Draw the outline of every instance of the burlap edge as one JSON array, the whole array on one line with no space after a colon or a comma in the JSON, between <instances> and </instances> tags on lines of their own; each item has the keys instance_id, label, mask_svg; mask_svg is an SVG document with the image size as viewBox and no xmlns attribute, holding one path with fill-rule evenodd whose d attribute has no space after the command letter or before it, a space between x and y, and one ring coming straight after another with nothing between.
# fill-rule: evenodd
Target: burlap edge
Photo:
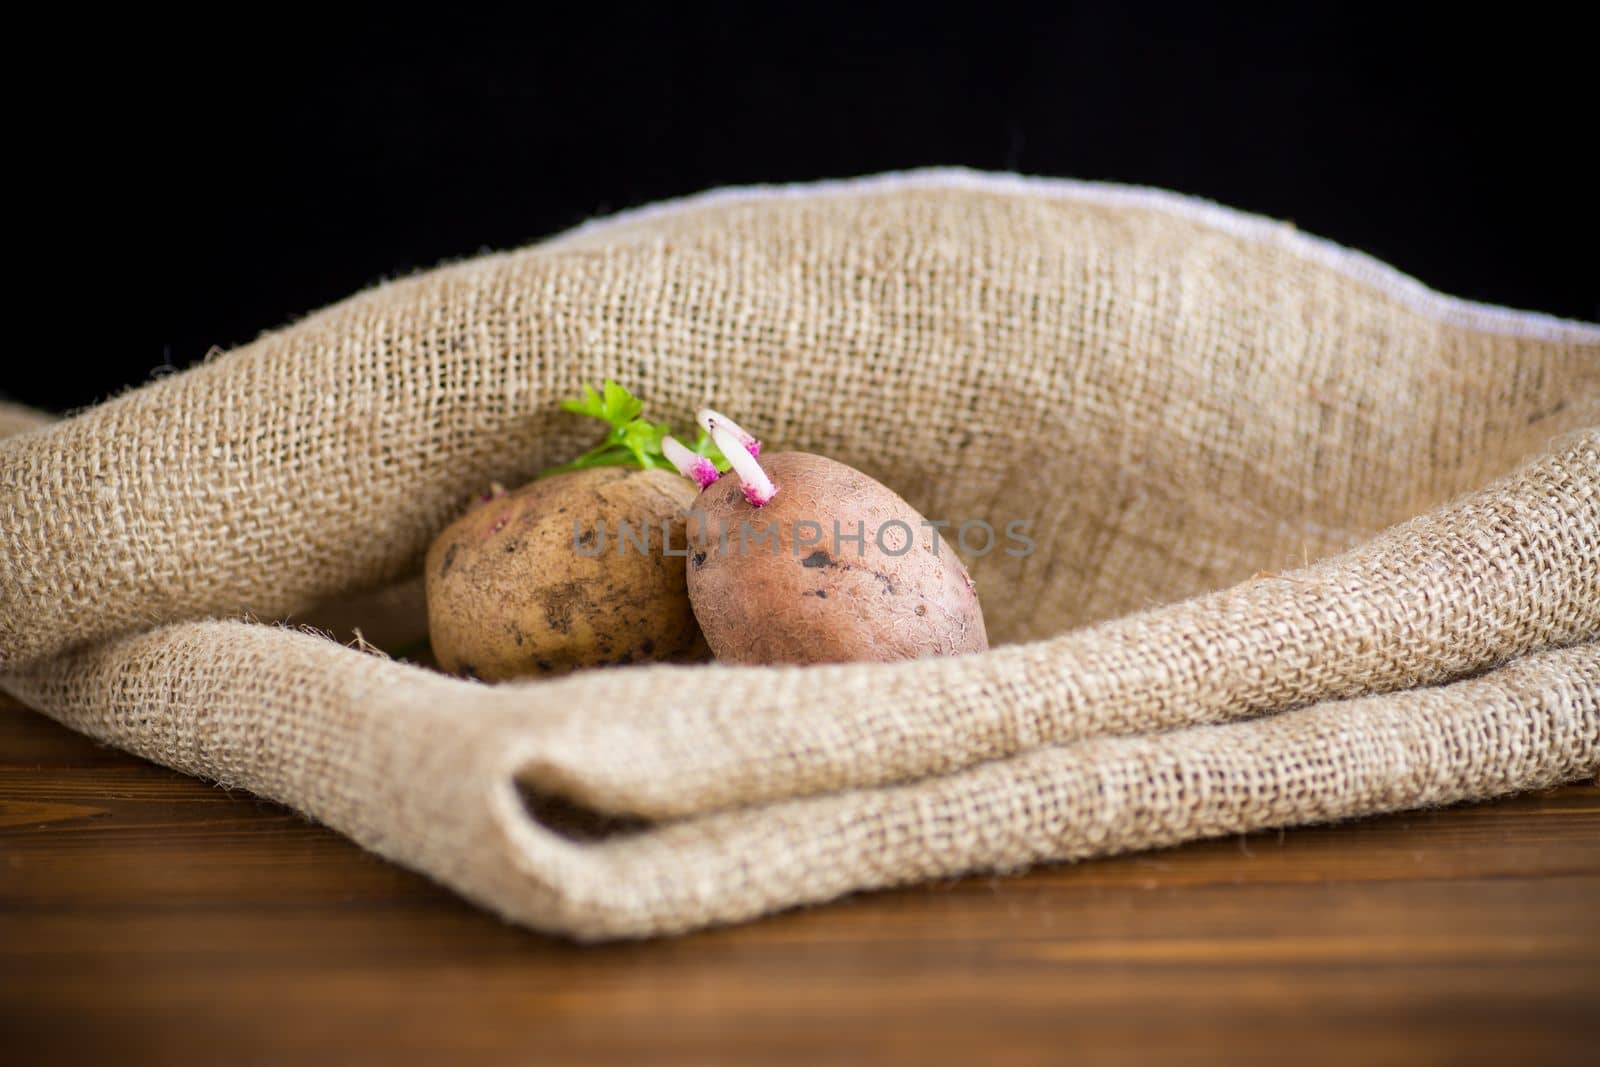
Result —
<instances>
[{"instance_id":1,"label":"burlap edge","mask_svg":"<svg viewBox=\"0 0 1600 1067\"><path fill-rule=\"evenodd\" d=\"M1190 737L1217 741L1238 737L1275 737L1310 722L1364 733L1376 745L1385 716L1414 706L1425 720L1449 716L1427 702L1480 693L1530 704L1534 719L1597 697L1583 681L1581 665L1554 678L1524 678L1525 673L1600 653L1600 644L1584 642L1514 658L1478 675L1391 693L1322 701L1263 718L1197 725L1158 734L1083 739L913 780L767 802L657 823L621 840L573 841L540 820L523 802L525 764L540 759L536 745L525 740L500 752L478 794L489 839L497 844L494 884L452 887L512 922L583 943L673 936L941 878L1024 874L1035 868L1176 847L1233 835L1352 822L1388 814L1472 803L1588 780L1600 772L1594 748L1575 754L1574 766L1562 767L1558 752L1543 752L1528 766L1504 775L1461 758L1449 779L1422 779L1402 788L1403 797L1381 797L1360 789L1326 807L1279 817L1255 804L1216 804L1191 828L1163 826L1147 833L1132 819L1138 803L1113 804L1120 821L1103 836L1071 844L1030 841L1023 855L987 841L959 857L930 850L916 869L843 864L831 880L792 870L733 892L693 861L717 857L709 870L739 870L741 842L749 844L749 833L712 831L696 841L695 828L745 825L747 830L772 815L793 835L827 834L828 811L876 799L911 798L900 806L918 808L918 797L960 792L964 782L1004 779L1035 761L1075 753L1122 752L1149 747L1171 754ZM1365 776L1393 787L1407 761L1375 759L1370 751L1319 755L1366 769ZM1293 744L1281 744L1279 751L1252 756L1274 770L1305 757ZM1482 725L1470 700L1457 706L1461 734ZM658 888L672 882L670 902L624 892L619 886ZM698 878L675 878L662 865L700 870ZM1237 803L1247 786L1219 792ZM1124 801L1142 797L1140 785L1130 785ZM819 812L815 827L800 813ZM692 840L674 840L686 828Z\"/></svg>"},{"instance_id":2,"label":"burlap edge","mask_svg":"<svg viewBox=\"0 0 1600 1067\"><path fill-rule=\"evenodd\" d=\"M1204 198L1149 186L978 170L962 167L928 167L848 178L724 187L657 202L590 220L539 243L550 248L563 242L602 235L608 230L664 217L683 211L730 204L797 198L848 196L906 191L963 189L1003 195L1040 195L1083 203L1150 210L1198 223L1250 242L1274 246L1369 286L1411 310L1445 324L1478 331L1561 343L1600 344L1600 325L1539 312L1510 309L1443 294L1371 255L1297 229L1293 223L1229 207Z\"/></svg>"}]
</instances>

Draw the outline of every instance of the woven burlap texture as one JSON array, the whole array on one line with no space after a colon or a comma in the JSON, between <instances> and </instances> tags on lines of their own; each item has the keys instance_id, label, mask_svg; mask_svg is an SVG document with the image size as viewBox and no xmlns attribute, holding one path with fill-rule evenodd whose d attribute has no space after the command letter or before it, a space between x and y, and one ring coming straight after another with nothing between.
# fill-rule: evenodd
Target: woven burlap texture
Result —
<instances>
[{"instance_id":1,"label":"woven burlap texture","mask_svg":"<svg viewBox=\"0 0 1600 1067\"><path fill-rule=\"evenodd\" d=\"M809 187L727 192L634 213L539 244L385 284L200 366L0 444L0 659L6 689L71 726L168 765L279 799L519 922L587 939L677 932L880 885L1505 793L1596 773L1600 747L1600 329L1441 298L1387 268L1268 221L1145 190L938 172ZM240 617L278 619L412 575L431 537L490 479L512 483L588 444L589 427L555 407L583 381L610 375L677 420L712 400L780 446L824 452L879 476L931 518L1031 523L1032 555L969 557L996 650L954 660L809 668L652 667L592 671L557 681L485 687ZM616 816L600 834L570 808Z\"/></svg>"}]
</instances>

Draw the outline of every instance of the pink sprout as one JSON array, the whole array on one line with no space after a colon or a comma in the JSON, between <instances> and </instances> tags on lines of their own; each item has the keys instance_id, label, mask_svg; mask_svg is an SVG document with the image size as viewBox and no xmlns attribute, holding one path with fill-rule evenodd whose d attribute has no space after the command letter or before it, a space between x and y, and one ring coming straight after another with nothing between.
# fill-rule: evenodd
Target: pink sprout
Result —
<instances>
[{"instance_id":1,"label":"pink sprout","mask_svg":"<svg viewBox=\"0 0 1600 1067\"><path fill-rule=\"evenodd\" d=\"M662 438L662 453L681 474L695 481L701 490L718 480L720 473L710 459L695 453L668 434Z\"/></svg>"}]
</instances>

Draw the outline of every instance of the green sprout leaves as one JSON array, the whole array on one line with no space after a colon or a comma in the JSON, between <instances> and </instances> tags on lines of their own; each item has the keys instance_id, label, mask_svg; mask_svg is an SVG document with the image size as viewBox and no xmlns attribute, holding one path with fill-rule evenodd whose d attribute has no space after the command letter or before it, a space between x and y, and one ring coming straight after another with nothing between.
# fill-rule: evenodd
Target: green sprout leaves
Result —
<instances>
[{"instance_id":1,"label":"green sprout leaves","mask_svg":"<svg viewBox=\"0 0 1600 1067\"><path fill-rule=\"evenodd\" d=\"M608 424L609 430L599 443L571 461L545 470L538 477L576 470L609 466L628 466L646 469L675 469L662 453L661 440L672 432L667 422L653 423L642 417L643 402L612 380L606 379L598 391L586 382L582 387L582 396L561 401L562 410L599 419ZM702 428L693 441L682 442L692 451L711 460L719 471L726 471L730 465Z\"/></svg>"},{"instance_id":2,"label":"green sprout leaves","mask_svg":"<svg viewBox=\"0 0 1600 1067\"><path fill-rule=\"evenodd\" d=\"M582 386L583 393L580 397L564 400L559 404L562 410L593 417L608 422L614 430L622 430L639 417L643 409L643 403L621 386L607 378L600 393L587 383Z\"/></svg>"}]
</instances>

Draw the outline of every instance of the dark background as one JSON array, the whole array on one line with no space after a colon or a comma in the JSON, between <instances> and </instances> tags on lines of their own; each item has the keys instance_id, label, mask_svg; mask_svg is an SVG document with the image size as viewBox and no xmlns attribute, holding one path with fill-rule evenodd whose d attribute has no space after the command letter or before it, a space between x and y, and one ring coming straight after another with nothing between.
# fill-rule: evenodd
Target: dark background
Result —
<instances>
[{"instance_id":1,"label":"dark background","mask_svg":"<svg viewBox=\"0 0 1600 1067\"><path fill-rule=\"evenodd\" d=\"M1600 319L1596 174L1590 163L1599 105L1590 30L1522 7L1497 9L1492 21L1352 8L1225 15L1189 9L1130 15L1109 5L1012 8L992 4L936 16L925 6L878 12L793 6L540 10L473 16L390 7L340 15L275 7L214 24L195 14L165 22L140 13L61 47L49 80L18 102L23 139L43 146L12 169L39 183L39 197L21 206L55 224L36 258L49 264L46 287L93 294L48 353L16 359L3 387L15 398L58 410L82 405L255 336L377 280L487 249L519 245L605 212L719 185L852 175L935 163L1160 185L1276 217L1375 255L1447 293L1572 317ZM75 98L63 117L35 105Z\"/></svg>"}]
</instances>

